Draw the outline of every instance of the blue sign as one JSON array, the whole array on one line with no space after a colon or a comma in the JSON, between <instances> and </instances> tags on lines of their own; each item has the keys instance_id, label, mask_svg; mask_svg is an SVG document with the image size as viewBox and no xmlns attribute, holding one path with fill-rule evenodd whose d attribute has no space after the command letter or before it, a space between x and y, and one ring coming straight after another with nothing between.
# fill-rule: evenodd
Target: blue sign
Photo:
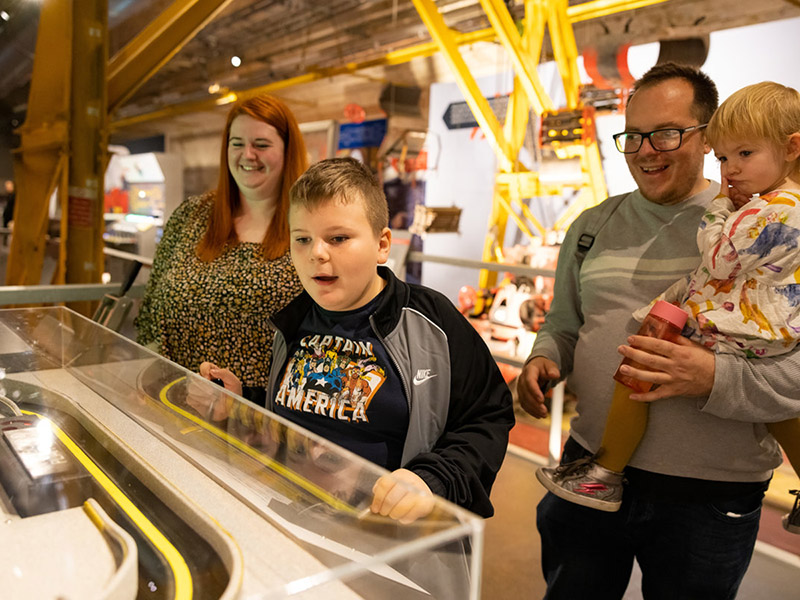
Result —
<instances>
[{"instance_id":1,"label":"blue sign","mask_svg":"<svg viewBox=\"0 0 800 600\"><path fill-rule=\"evenodd\" d=\"M379 147L384 139L387 129L387 119L378 119L359 123L349 123L340 125L338 149L351 149L365 147Z\"/></svg>"}]
</instances>

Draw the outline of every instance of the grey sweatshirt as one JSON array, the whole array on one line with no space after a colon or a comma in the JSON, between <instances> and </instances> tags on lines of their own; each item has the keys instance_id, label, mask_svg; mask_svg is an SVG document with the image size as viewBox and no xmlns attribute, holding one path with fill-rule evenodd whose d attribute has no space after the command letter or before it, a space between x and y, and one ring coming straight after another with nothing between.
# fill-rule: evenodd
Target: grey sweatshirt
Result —
<instances>
[{"instance_id":1,"label":"grey sweatshirt","mask_svg":"<svg viewBox=\"0 0 800 600\"><path fill-rule=\"evenodd\" d=\"M584 212L569 229L560 252L552 308L536 340L531 356L544 356L556 362L578 399L577 412L571 423L571 436L593 453L599 448L614 386L612 376L622 358L616 348L640 327L630 314L700 264L695 234L705 209L720 188L714 181L706 190L677 205L663 206L648 201L637 191L628 194L597 236L580 269L574 257L576 242L598 207ZM647 431L629 465L651 472L716 481L743 482L765 481L781 460L780 449L763 424L800 416L800 354L796 351L776 357L749 360L732 354L717 354L713 389L710 397L674 397L651 403Z\"/></svg>"}]
</instances>

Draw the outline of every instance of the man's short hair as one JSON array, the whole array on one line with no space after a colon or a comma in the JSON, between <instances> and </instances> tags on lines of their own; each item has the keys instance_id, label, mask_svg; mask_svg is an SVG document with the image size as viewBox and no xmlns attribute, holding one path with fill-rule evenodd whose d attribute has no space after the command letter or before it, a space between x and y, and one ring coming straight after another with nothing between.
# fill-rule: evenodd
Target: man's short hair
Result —
<instances>
[{"instance_id":1,"label":"man's short hair","mask_svg":"<svg viewBox=\"0 0 800 600\"><path fill-rule=\"evenodd\" d=\"M338 201L348 205L362 200L367 218L377 238L383 229L388 226L388 205L382 188L370 169L358 160L350 157L342 157L323 160L311 166L293 185L289 195L290 207L301 207L310 211L331 201Z\"/></svg>"},{"instance_id":2,"label":"man's short hair","mask_svg":"<svg viewBox=\"0 0 800 600\"><path fill-rule=\"evenodd\" d=\"M719 96L715 83L703 71L691 66L678 64L673 62L667 62L653 67L634 83L628 102L641 89L651 87L671 79L683 79L692 86L694 93L692 107L693 116L701 123L708 123L719 104Z\"/></svg>"}]
</instances>

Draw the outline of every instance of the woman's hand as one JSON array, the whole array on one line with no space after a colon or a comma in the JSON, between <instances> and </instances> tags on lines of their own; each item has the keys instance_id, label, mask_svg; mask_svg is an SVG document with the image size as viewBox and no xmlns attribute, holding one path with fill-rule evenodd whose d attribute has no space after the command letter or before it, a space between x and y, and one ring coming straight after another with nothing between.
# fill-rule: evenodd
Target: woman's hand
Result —
<instances>
[{"instance_id":1,"label":"woman's hand","mask_svg":"<svg viewBox=\"0 0 800 600\"><path fill-rule=\"evenodd\" d=\"M713 388L715 369L715 357L714 352L681 336L675 343L651 337L635 335L628 338L629 345L620 346L617 351L624 356L653 370L649 371L634 368L629 365L621 366L621 372L636 379L653 383L658 386L646 393L631 393L630 399L647 402L675 396L708 396Z\"/></svg>"},{"instance_id":2,"label":"woman's hand","mask_svg":"<svg viewBox=\"0 0 800 600\"><path fill-rule=\"evenodd\" d=\"M417 475L409 470L401 468L379 478L373 487L373 499L370 510L374 513L389 517L404 524L408 524L431 513L435 503L433 494L424 481Z\"/></svg>"},{"instance_id":3,"label":"woman's hand","mask_svg":"<svg viewBox=\"0 0 800 600\"><path fill-rule=\"evenodd\" d=\"M227 396L217 389L210 391L208 387L200 384L196 379L189 378L187 389L186 402L208 421L216 422L221 421L228 417L228 407ZM226 369L221 369L209 362L203 362L200 367L200 375L204 378L211 381L217 380L222 381L225 388L241 395L242 387L237 377Z\"/></svg>"},{"instance_id":4,"label":"woman's hand","mask_svg":"<svg viewBox=\"0 0 800 600\"><path fill-rule=\"evenodd\" d=\"M218 367L214 364L209 362L202 362L199 369L200 375L209 380L221 380L224 388L240 395L242 394L242 386L240 381L230 370Z\"/></svg>"}]
</instances>

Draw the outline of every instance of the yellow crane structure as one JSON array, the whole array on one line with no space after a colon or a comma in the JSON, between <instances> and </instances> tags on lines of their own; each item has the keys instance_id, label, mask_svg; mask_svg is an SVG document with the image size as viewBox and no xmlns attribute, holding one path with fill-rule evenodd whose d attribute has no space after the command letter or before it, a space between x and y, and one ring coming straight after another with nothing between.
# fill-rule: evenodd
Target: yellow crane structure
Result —
<instances>
[{"instance_id":1,"label":"yellow crane structure","mask_svg":"<svg viewBox=\"0 0 800 600\"><path fill-rule=\"evenodd\" d=\"M553 226L557 230L566 228L581 211L602 201L607 193L595 131L594 112L591 108L582 106L580 98L580 81L577 63L578 53L572 26L574 22L657 3L666 0L595 0L572 6L565 0L524 0L525 16L519 29L503 0L479 0L495 35L511 59L515 75L504 124L500 123L460 54L456 40L459 33L448 28L433 0L412 0L432 38L445 58L477 122L498 158L491 212L482 257L485 262L503 262L503 243L509 218L513 220L522 233L530 237L544 237L547 231L531 212L524 200L537 197L563 194L563 185L542 182L538 172L529 170L519 159L531 111L542 118L543 143L552 148L560 159L579 158L582 175L579 195ZM566 97L566 107L555 107L540 81L537 70L546 27L549 33L552 52L560 74ZM497 276L496 271L482 270L479 283L481 288L493 287Z\"/></svg>"},{"instance_id":2,"label":"yellow crane structure","mask_svg":"<svg viewBox=\"0 0 800 600\"><path fill-rule=\"evenodd\" d=\"M21 146L13 152L17 194L15 223L6 272L6 285L39 285L47 235L51 197L59 205L61 217L58 265L52 283L98 283L103 271L103 177L108 160L107 139L111 128L193 111L205 110L246 97L372 67L394 65L441 51L452 69L470 107L499 160L489 231L483 252L484 260L500 261L506 225L510 217L526 235L543 235L544 229L524 204L524 199L558 192L540 181L539 175L521 165L518 158L531 109L538 115L560 114L544 90L536 71L546 27L566 92L568 113L577 118L580 142L556 134L552 142L560 157L579 157L586 180L579 200L557 226L564 226L582 209L600 201L606 194L591 114L580 105L576 46L571 23L661 2L666 0L593 0L569 7L567 0L525 0L525 15L520 32L502 0L479 0L492 27L464 34L447 28L433 0L412 0L434 41L387 53L382 58L325 69L311 69L303 75L247 90L228 92L204 101L180 104L149 114L114 121L114 112L232 0L176 0L114 56L108 58L108 0L44 0L40 9L39 27L26 119L18 130ZM498 39L512 58L516 78L504 125L499 123L457 50L460 45ZM482 271L481 286L488 287L494 274ZM91 307L86 303L75 308L88 315Z\"/></svg>"}]
</instances>

